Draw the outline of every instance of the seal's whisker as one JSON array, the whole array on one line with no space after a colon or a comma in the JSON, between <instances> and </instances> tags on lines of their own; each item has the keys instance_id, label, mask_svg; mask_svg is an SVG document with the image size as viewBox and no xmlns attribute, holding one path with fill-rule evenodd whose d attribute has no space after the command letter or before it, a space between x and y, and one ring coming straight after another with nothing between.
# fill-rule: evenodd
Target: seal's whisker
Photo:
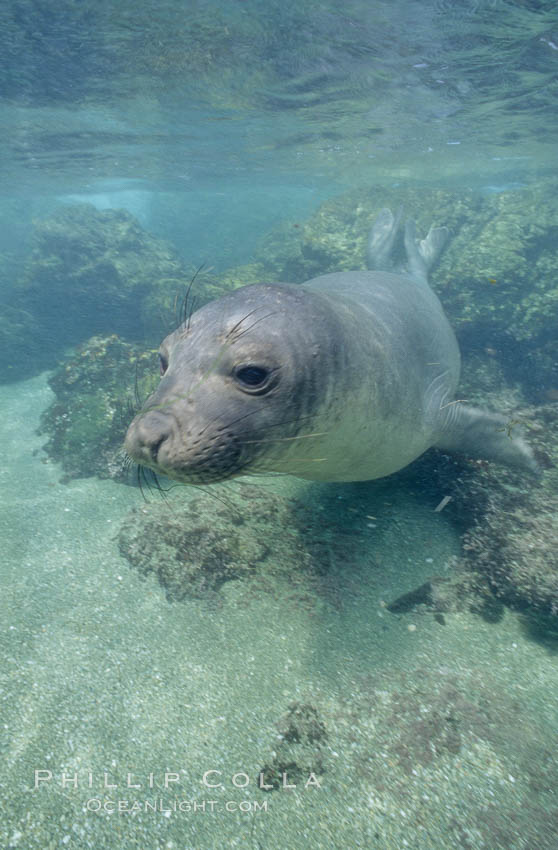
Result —
<instances>
[{"instance_id":1,"label":"seal's whisker","mask_svg":"<svg viewBox=\"0 0 558 850\"><path fill-rule=\"evenodd\" d=\"M240 445L250 444L269 443L276 443L281 442L298 440L302 439L313 438L327 435L328 432L315 432L313 433L300 435L289 437L267 439L239 441Z\"/></svg>"},{"instance_id":2,"label":"seal's whisker","mask_svg":"<svg viewBox=\"0 0 558 850\"><path fill-rule=\"evenodd\" d=\"M210 496L225 505L224 506L241 516L240 511L229 501L218 496L213 490L215 486L215 483L198 485L189 483L187 486L191 486L203 493ZM223 486L224 482L217 482Z\"/></svg>"},{"instance_id":3,"label":"seal's whisker","mask_svg":"<svg viewBox=\"0 0 558 850\"><path fill-rule=\"evenodd\" d=\"M205 262L198 267L189 283L183 300L181 306L179 315L177 317L177 322L178 326L186 325L184 335L186 335L189 330L191 317L194 310L195 300L193 300L189 306L188 301L194 282L199 274L205 266Z\"/></svg>"},{"instance_id":4,"label":"seal's whisker","mask_svg":"<svg viewBox=\"0 0 558 850\"><path fill-rule=\"evenodd\" d=\"M253 470L248 470L242 473L247 477L267 478L271 478L284 477L290 473L284 472L278 472L270 470L268 472L264 471L261 472ZM237 484L242 485L242 482L238 481Z\"/></svg>"},{"instance_id":5,"label":"seal's whisker","mask_svg":"<svg viewBox=\"0 0 558 850\"><path fill-rule=\"evenodd\" d=\"M251 330L260 322L267 318L269 318L276 313L270 313L261 317L255 321L247 328L235 333L234 338L230 341L235 342Z\"/></svg>"},{"instance_id":6,"label":"seal's whisker","mask_svg":"<svg viewBox=\"0 0 558 850\"><path fill-rule=\"evenodd\" d=\"M155 471L150 469L150 473L152 478L152 483L154 487L165 501L168 501L167 497L167 493L172 489L172 484L168 487L163 487L160 482L158 477Z\"/></svg>"},{"instance_id":7,"label":"seal's whisker","mask_svg":"<svg viewBox=\"0 0 558 850\"><path fill-rule=\"evenodd\" d=\"M134 396L136 404L136 407L138 410L142 408L143 402L140 397L139 391L138 380L138 361L136 358L135 365L134 392Z\"/></svg>"},{"instance_id":8,"label":"seal's whisker","mask_svg":"<svg viewBox=\"0 0 558 850\"><path fill-rule=\"evenodd\" d=\"M248 413L241 416L229 422L225 425L223 425L222 430L226 430L227 429L238 422L251 416L259 412L257 410L253 410ZM210 420L200 433L200 436L204 434L207 429L211 427L220 417L215 417L211 420Z\"/></svg>"},{"instance_id":9,"label":"seal's whisker","mask_svg":"<svg viewBox=\"0 0 558 850\"><path fill-rule=\"evenodd\" d=\"M150 489L147 481L145 475L144 467L139 464L138 463L136 472L137 478L137 483L139 487L142 497L145 502L149 501L146 496L144 489L144 484Z\"/></svg>"},{"instance_id":10,"label":"seal's whisker","mask_svg":"<svg viewBox=\"0 0 558 850\"><path fill-rule=\"evenodd\" d=\"M155 490L160 489L160 486L157 478L154 472L148 467L142 467L143 475L143 479L150 493L151 494L155 488Z\"/></svg>"},{"instance_id":11,"label":"seal's whisker","mask_svg":"<svg viewBox=\"0 0 558 850\"><path fill-rule=\"evenodd\" d=\"M237 330L245 320L255 313L260 308L256 307L236 323L227 334L226 337L227 340L233 336Z\"/></svg>"},{"instance_id":12,"label":"seal's whisker","mask_svg":"<svg viewBox=\"0 0 558 850\"><path fill-rule=\"evenodd\" d=\"M134 461L131 457L127 452L123 451L121 454L122 458L122 462L125 468L129 469Z\"/></svg>"},{"instance_id":13,"label":"seal's whisker","mask_svg":"<svg viewBox=\"0 0 558 850\"><path fill-rule=\"evenodd\" d=\"M163 487L155 471L140 464L137 464L136 473L136 479L144 501L149 501L145 494L144 486L151 494L155 488L166 501L167 497L166 495L175 485L171 485L168 487ZM127 466L130 466L133 461L128 456L128 461L124 461Z\"/></svg>"},{"instance_id":14,"label":"seal's whisker","mask_svg":"<svg viewBox=\"0 0 558 850\"><path fill-rule=\"evenodd\" d=\"M190 306L186 322L186 333L188 333L190 328L191 317L195 311L196 304L197 302L196 298L193 298Z\"/></svg>"},{"instance_id":15,"label":"seal's whisker","mask_svg":"<svg viewBox=\"0 0 558 850\"><path fill-rule=\"evenodd\" d=\"M305 420L315 418L311 415L304 417L299 417L289 420L285 420L273 423L266 423L265 429L262 425L262 430L267 430L273 427L278 427L284 425L293 424L305 421ZM225 430L240 421L259 412L257 409L222 425L222 430ZM220 417L216 417L207 424L201 433L202 433L216 421Z\"/></svg>"},{"instance_id":16,"label":"seal's whisker","mask_svg":"<svg viewBox=\"0 0 558 850\"><path fill-rule=\"evenodd\" d=\"M270 460L273 465L273 471L281 471L277 469L284 462L288 464L289 468L288 473L293 474L297 474L291 471L291 467L292 463L297 463L304 464L321 463L327 461L328 457L310 458L295 458L289 457L287 458L271 458ZM256 460L252 468L257 471L265 470L267 468L262 465Z\"/></svg>"},{"instance_id":17,"label":"seal's whisker","mask_svg":"<svg viewBox=\"0 0 558 850\"><path fill-rule=\"evenodd\" d=\"M149 503L149 499L146 497L144 488L145 486L151 495L154 488L159 493L166 503L167 507L172 508L167 495L171 490L184 486L192 487L206 494L219 501L229 509L238 513L234 505L229 501L218 496L213 490L216 484L222 485L225 482L213 482L205 484L198 484L182 482L178 482L171 484L167 487L163 487L155 471L138 464L137 467L137 481L144 500Z\"/></svg>"},{"instance_id":18,"label":"seal's whisker","mask_svg":"<svg viewBox=\"0 0 558 850\"><path fill-rule=\"evenodd\" d=\"M309 414L311 415L298 417L288 420L283 420L278 422L272 423L266 423L265 430L268 430L269 428L283 426L281 425L296 424L311 419L315 418L315 414Z\"/></svg>"}]
</instances>

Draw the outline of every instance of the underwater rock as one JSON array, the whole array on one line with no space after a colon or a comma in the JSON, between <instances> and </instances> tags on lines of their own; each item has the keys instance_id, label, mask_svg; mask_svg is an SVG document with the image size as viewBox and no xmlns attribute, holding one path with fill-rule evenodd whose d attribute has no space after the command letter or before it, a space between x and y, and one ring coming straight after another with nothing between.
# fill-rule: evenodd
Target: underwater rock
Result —
<instances>
[{"instance_id":1,"label":"underwater rock","mask_svg":"<svg viewBox=\"0 0 558 850\"><path fill-rule=\"evenodd\" d=\"M287 713L277 722L278 738L271 761L263 766L259 772L263 778L262 783L271 786L267 791L278 790L284 787L284 775L290 784L304 784L310 776L318 777L326 771L326 755L324 750L328 743L325 725L321 719L317 709L313 705L295 702L289 706Z\"/></svg>"},{"instance_id":2,"label":"underwater rock","mask_svg":"<svg viewBox=\"0 0 558 850\"><path fill-rule=\"evenodd\" d=\"M523 345L523 356L515 371L517 378L521 381L526 396L531 403L558 402L558 339L555 332L551 338L530 341Z\"/></svg>"},{"instance_id":3,"label":"underwater rock","mask_svg":"<svg viewBox=\"0 0 558 850\"><path fill-rule=\"evenodd\" d=\"M444 499L444 511L461 535L463 552L451 565L451 573L442 579L434 578L389 603L386 607L394 614L417 613L438 614L470 609L493 623L502 617L505 604L531 615L554 618L558 613L558 532L556 526L558 507L558 404L549 405L522 409L521 415L509 412L508 429L523 428L543 471L541 480L527 479L521 473L483 461L452 457L435 450L428 452L396 476L401 485L421 494L423 500L434 507Z\"/></svg>"},{"instance_id":4,"label":"underwater rock","mask_svg":"<svg viewBox=\"0 0 558 850\"><path fill-rule=\"evenodd\" d=\"M377 186L349 192L324 202L310 218L290 227L286 223L265 237L256 256L269 269L276 272L274 279L302 282L320 274L364 268L370 227L380 210L385 207L396 209L403 204L407 215L413 217L417 224L417 232L427 232L432 223L443 224L448 227L453 238L468 217L474 217L483 200L469 191L459 192L398 186L392 187ZM404 260L403 246L399 245L400 259Z\"/></svg>"},{"instance_id":5,"label":"underwater rock","mask_svg":"<svg viewBox=\"0 0 558 850\"><path fill-rule=\"evenodd\" d=\"M118 535L120 553L144 576L153 571L164 588L168 601L179 601L189 598L203 598L215 593L227 582L253 573L257 564L265 559L270 549L255 535L228 524L223 516L224 523L208 523L202 499L194 499L188 505L186 522L183 511L160 511L161 505L147 507L132 512L122 526Z\"/></svg>"},{"instance_id":6,"label":"underwater rock","mask_svg":"<svg viewBox=\"0 0 558 850\"><path fill-rule=\"evenodd\" d=\"M156 352L144 351L113 336L106 338L94 337L78 348L77 352L65 360L48 382L57 398L42 414L39 433L49 436L44 448L49 457L60 464L64 472L64 480L95 475L101 478L111 477L123 481L129 481L129 473L122 447L125 432L134 407L134 382L139 396L145 399L157 378L153 376Z\"/></svg>"},{"instance_id":7,"label":"underwater rock","mask_svg":"<svg viewBox=\"0 0 558 850\"><path fill-rule=\"evenodd\" d=\"M238 481L234 488L211 490L182 504L174 502L172 512L164 502L153 502L131 512L125 520L118 535L120 552L143 576L153 572L171 602L205 597L225 603L228 599L219 593L228 582L235 581L239 587L234 603L246 608L263 593L286 597L291 607L297 606L312 616L323 603L339 608L344 583L350 584L351 579L347 564L361 557L367 538L352 532L350 516L339 516L339 503L334 497L330 507L325 500L318 511L312 499L298 500L270 492L266 488Z\"/></svg>"},{"instance_id":8,"label":"underwater rock","mask_svg":"<svg viewBox=\"0 0 558 850\"><path fill-rule=\"evenodd\" d=\"M161 335L166 332L165 321L172 323L173 316L169 307L188 281L184 267L169 243L147 233L130 213L124 210L98 210L90 204L78 204L60 208L49 217L35 222L32 255L26 264L22 280L18 284L16 295L24 308L45 323L45 343L57 350L64 346L79 343L94 334L116 333L131 340L147 339L157 345ZM143 298L151 298L149 311L142 311ZM158 310L153 302L156 292L160 302Z\"/></svg>"},{"instance_id":9,"label":"underwater rock","mask_svg":"<svg viewBox=\"0 0 558 850\"><path fill-rule=\"evenodd\" d=\"M323 742L327 737L324 723L320 720L317 709L311 705L296 703L290 705L287 713L281 721L279 727L281 738L288 743L311 743Z\"/></svg>"},{"instance_id":10,"label":"underwater rock","mask_svg":"<svg viewBox=\"0 0 558 850\"><path fill-rule=\"evenodd\" d=\"M11 291L10 305L2 308L4 320L0 325L0 349L5 349L5 370L0 379L20 378L54 367L58 358L71 345L80 345L92 335L116 334L130 341L157 348L161 340L184 319L185 314L244 282L255 282L256 271L242 266L242 279L233 272L219 277L203 270L187 270L170 244L146 232L133 216L125 210L98 210L90 204L79 204L60 208L49 217L36 221L32 241L33 249L22 276ZM191 298L184 297L191 283Z\"/></svg>"},{"instance_id":11,"label":"underwater rock","mask_svg":"<svg viewBox=\"0 0 558 850\"><path fill-rule=\"evenodd\" d=\"M497 469L480 462L476 475L467 482L464 495L471 508L470 526L463 535L463 554L457 569L470 571L485 582L496 599L530 614L554 617L558 616L558 530L555 517L558 512L558 406L548 405L532 409L529 438L541 463L547 470L540 484L527 483L513 471ZM516 427L517 423L512 418L509 428Z\"/></svg>"}]
</instances>

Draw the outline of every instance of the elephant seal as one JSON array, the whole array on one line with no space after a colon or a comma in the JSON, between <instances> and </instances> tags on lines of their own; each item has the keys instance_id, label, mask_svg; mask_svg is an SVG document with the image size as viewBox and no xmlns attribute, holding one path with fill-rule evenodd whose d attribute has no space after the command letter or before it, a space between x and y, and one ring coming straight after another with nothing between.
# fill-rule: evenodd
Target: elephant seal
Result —
<instances>
[{"instance_id":1,"label":"elephant seal","mask_svg":"<svg viewBox=\"0 0 558 850\"><path fill-rule=\"evenodd\" d=\"M432 228L425 240L417 241L413 221L405 223L404 244L408 262L406 271L394 271L392 257L401 217L383 209L371 230L368 254L370 270L327 274L300 285L263 283L241 287L202 307L163 341L159 351L161 382L129 426L124 448L134 461L170 478L192 484L207 484L249 473L286 473L314 481L345 482L381 478L407 465L432 446L534 470L536 466L530 447L507 427L505 418L466 406L454 397L460 373L460 357L457 342L439 301L427 282L427 272L447 240L446 228Z\"/></svg>"}]
</instances>

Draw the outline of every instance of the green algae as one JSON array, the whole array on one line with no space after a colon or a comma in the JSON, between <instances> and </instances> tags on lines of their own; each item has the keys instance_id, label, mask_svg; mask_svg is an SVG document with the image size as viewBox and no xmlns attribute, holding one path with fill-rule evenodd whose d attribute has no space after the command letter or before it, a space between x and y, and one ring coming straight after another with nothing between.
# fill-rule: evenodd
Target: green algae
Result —
<instances>
[{"instance_id":1,"label":"green algae","mask_svg":"<svg viewBox=\"0 0 558 850\"><path fill-rule=\"evenodd\" d=\"M61 465L65 479L95 475L128 480L128 472L122 448L124 437L136 403L135 394L144 399L153 390L156 380L152 372L156 352L145 352L113 335L107 338L93 338L77 350L48 381L57 398L42 414L40 433L49 437L44 447L50 457Z\"/></svg>"},{"instance_id":2,"label":"green algae","mask_svg":"<svg viewBox=\"0 0 558 850\"><path fill-rule=\"evenodd\" d=\"M153 299L155 292L162 299L175 297L188 278L181 262L169 244L147 233L130 213L123 210L97 210L90 204L78 204L59 208L49 217L36 221L32 243L32 251L14 291L14 299L36 317L49 316L48 327L43 328L44 345L55 351L72 344L78 344L94 334L118 333L131 340L155 340L161 333L161 322L158 310L142 311L142 299L148 295Z\"/></svg>"}]
</instances>

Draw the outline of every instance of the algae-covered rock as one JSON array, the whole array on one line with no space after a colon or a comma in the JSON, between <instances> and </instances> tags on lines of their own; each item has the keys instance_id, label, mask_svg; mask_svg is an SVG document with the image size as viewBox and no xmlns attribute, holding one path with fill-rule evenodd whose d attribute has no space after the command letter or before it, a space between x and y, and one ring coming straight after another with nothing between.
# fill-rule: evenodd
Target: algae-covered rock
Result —
<instances>
[{"instance_id":1,"label":"algae-covered rock","mask_svg":"<svg viewBox=\"0 0 558 850\"><path fill-rule=\"evenodd\" d=\"M213 274L211 268L206 270L203 266L190 274L185 280L173 279L159 281L143 299L141 304L142 326L154 326L158 316L159 326L156 342L157 346L165 336L186 320L188 315L210 301L217 299L235 288L264 280L261 264L251 264L238 267L219 275Z\"/></svg>"},{"instance_id":2,"label":"algae-covered rock","mask_svg":"<svg viewBox=\"0 0 558 850\"><path fill-rule=\"evenodd\" d=\"M548 405L531 410L528 438L545 470L541 484L517 472L478 461L476 474L461 486L461 496L469 506L469 526L463 537L463 555L458 566L483 578L493 595L503 602L530 613L556 617L558 613L558 530L556 526L556 515L558 511L558 406ZM510 431L519 426L516 418L510 418Z\"/></svg>"},{"instance_id":3,"label":"algae-covered rock","mask_svg":"<svg viewBox=\"0 0 558 850\"><path fill-rule=\"evenodd\" d=\"M95 475L104 478L110 477L126 481L129 477L122 444L136 405L135 392L143 399L151 392L157 379L153 366L156 361L156 352L144 351L113 336L106 338L94 337L78 349L75 355L69 357L48 381L57 398L42 414L40 433L49 436L44 448L50 458L60 464L64 472L64 480Z\"/></svg>"},{"instance_id":4,"label":"algae-covered rock","mask_svg":"<svg viewBox=\"0 0 558 850\"><path fill-rule=\"evenodd\" d=\"M472 322L492 335L509 334L516 342L536 338L549 331L555 324L558 305L558 202L553 187L545 185L484 197L476 215L470 214L455 234L432 277L433 283L442 292L446 309L458 328L465 322Z\"/></svg>"},{"instance_id":5,"label":"algae-covered rock","mask_svg":"<svg viewBox=\"0 0 558 850\"><path fill-rule=\"evenodd\" d=\"M401 483L421 492L424 499L429 499L433 491L438 493L444 513L453 521L462 537L462 553L441 589L448 595L448 610L470 608L490 620L498 620L504 604L536 617L540 615L555 618L558 614L558 535L556 520L558 509L558 404L522 408L519 414L504 390L501 404L496 403L497 395L494 391L495 407L506 411L508 420L505 426L510 435L520 428L533 448L542 470L540 480L531 475L482 460L448 456L433 449L397 475ZM434 576L432 581L416 590L424 598L415 600L410 609L421 607L425 613L438 610L439 579Z\"/></svg>"},{"instance_id":6,"label":"algae-covered rock","mask_svg":"<svg viewBox=\"0 0 558 850\"><path fill-rule=\"evenodd\" d=\"M164 305L175 297L189 280L181 262L169 244L145 231L131 214L123 210L98 210L88 203L61 208L48 218L36 222L33 240L33 250L20 283L18 296L29 312L46 322L45 334L60 346L80 343L94 334L116 333L131 340L147 340L153 345L161 333L161 318L158 310L141 311L143 299L158 293Z\"/></svg>"},{"instance_id":7,"label":"algae-covered rock","mask_svg":"<svg viewBox=\"0 0 558 850\"><path fill-rule=\"evenodd\" d=\"M544 335L525 344L521 349L522 356L514 365L515 374L522 384L526 396L532 403L538 403L552 401L558 401L558 335L544 337Z\"/></svg>"},{"instance_id":8,"label":"algae-covered rock","mask_svg":"<svg viewBox=\"0 0 558 850\"><path fill-rule=\"evenodd\" d=\"M220 590L223 584L250 574L269 552L268 546L254 534L247 533L242 524L226 523L223 516L221 523L215 524L210 521L202 500L192 500L188 506L187 515L181 510L169 512L146 507L130 515L120 530L119 537L120 552L143 576L154 571L170 602L188 598L203 597ZM227 528L223 534L223 524Z\"/></svg>"},{"instance_id":9,"label":"algae-covered rock","mask_svg":"<svg viewBox=\"0 0 558 850\"><path fill-rule=\"evenodd\" d=\"M273 282L276 278L270 278L270 273L269 266L261 262L255 262L235 267L220 275L219 279L222 290L219 294L247 285L263 282ZM220 297L217 293L214 297Z\"/></svg>"},{"instance_id":10,"label":"algae-covered rock","mask_svg":"<svg viewBox=\"0 0 558 850\"><path fill-rule=\"evenodd\" d=\"M191 598L217 598L224 604L223 590L233 581L238 588L237 603L246 606L261 593L288 594L289 605L297 605L312 613L324 598L335 605L337 589L352 578L342 572L349 559L357 559L365 544L362 532L362 518L354 519L358 514L340 515L336 496L331 494L332 507L329 513L309 500L292 499L254 484L239 481L234 488L212 488L181 505L176 499L170 511L167 504L154 501L133 512L126 518L119 535L120 552L143 575L154 573L170 601L182 601Z\"/></svg>"}]
</instances>

